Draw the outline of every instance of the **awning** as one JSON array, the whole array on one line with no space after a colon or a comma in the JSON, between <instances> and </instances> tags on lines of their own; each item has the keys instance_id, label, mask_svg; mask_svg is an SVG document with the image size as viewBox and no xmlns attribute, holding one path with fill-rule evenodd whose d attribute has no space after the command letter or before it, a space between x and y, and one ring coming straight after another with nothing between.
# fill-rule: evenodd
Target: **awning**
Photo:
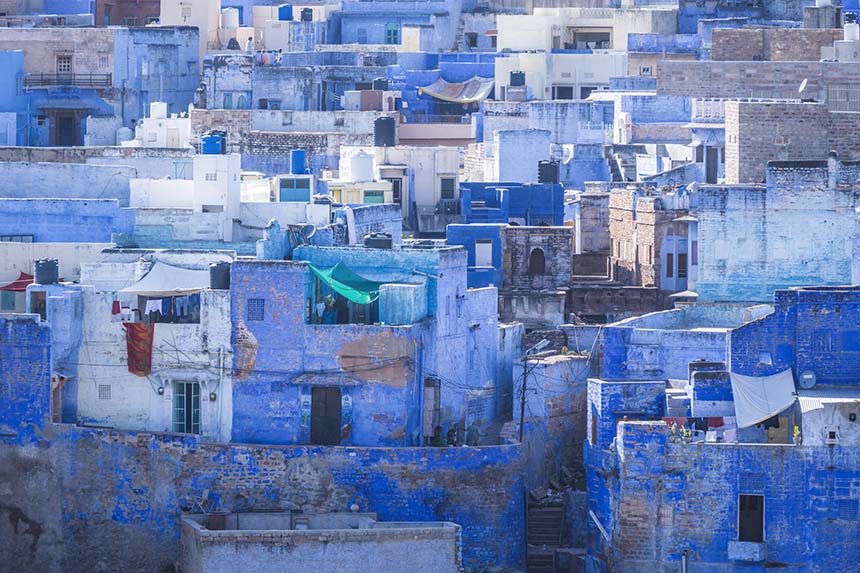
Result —
<instances>
[{"instance_id":1,"label":"awning","mask_svg":"<svg viewBox=\"0 0 860 573\"><path fill-rule=\"evenodd\" d=\"M423 94L427 94L437 99L449 102L458 103L475 103L480 102L487 98L493 90L494 84L494 79L476 76L464 82L450 83L440 78L428 86L418 88L419 95Z\"/></svg>"},{"instance_id":2,"label":"awning","mask_svg":"<svg viewBox=\"0 0 860 573\"><path fill-rule=\"evenodd\" d=\"M308 263L309 268L323 283L352 302L359 304L369 304L378 299L380 286L382 283L368 280L356 274L340 261L331 269L324 271L317 268L312 264Z\"/></svg>"},{"instance_id":3,"label":"awning","mask_svg":"<svg viewBox=\"0 0 860 573\"><path fill-rule=\"evenodd\" d=\"M27 286L33 283L34 279L33 275L28 274L23 272L19 272L19 277L15 280L7 284L0 287L0 291L22 292L26 291Z\"/></svg>"},{"instance_id":4,"label":"awning","mask_svg":"<svg viewBox=\"0 0 860 573\"><path fill-rule=\"evenodd\" d=\"M210 274L208 270L193 270L174 266L159 262L155 262L149 272L138 282L121 290L120 292L136 294L142 296L153 297L184 296L210 287Z\"/></svg>"},{"instance_id":5,"label":"awning","mask_svg":"<svg viewBox=\"0 0 860 573\"><path fill-rule=\"evenodd\" d=\"M762 422L778 414L793 404L796 400L793 376L791 368L777 374L763 377L754 377L731 373L731 380L737 424L739 428L746 428Z\"/></svg>"}]
</instances>

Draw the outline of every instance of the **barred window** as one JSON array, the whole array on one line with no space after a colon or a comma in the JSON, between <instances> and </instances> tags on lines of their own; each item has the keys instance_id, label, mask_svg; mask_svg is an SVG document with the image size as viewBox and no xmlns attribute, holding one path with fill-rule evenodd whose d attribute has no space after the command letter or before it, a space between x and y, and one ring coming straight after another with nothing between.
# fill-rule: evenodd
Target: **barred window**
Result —
<instances>
[{"instance_id":1,"label":"barred window","mask_svg":"<svg viewBox=\"0 0 860 573\"><path fill-rule=\"evenodd\" d=\"M257 298L249 298L247 302L246 316L248 321L265 321L265 299Z\"/></svg>"}]
</instances>

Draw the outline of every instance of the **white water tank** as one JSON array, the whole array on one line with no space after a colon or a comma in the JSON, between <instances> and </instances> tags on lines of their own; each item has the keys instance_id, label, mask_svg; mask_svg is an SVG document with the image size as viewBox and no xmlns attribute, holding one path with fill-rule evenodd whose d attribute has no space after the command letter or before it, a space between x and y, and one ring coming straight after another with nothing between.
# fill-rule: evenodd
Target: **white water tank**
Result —
<instances>
[{"instance_id":1,"label":"white water tank","mask_svg":"<svg viewBox=\"0 0 860 573\"><path fill-rule=\"evenodd\" d=\"M374 156L362 151L350 158L350 181L355 182L366 182L373 181L373 164Z\"/></svg>"},{"instance_id":2,"label":"white water tank","mask_svg":"<svg viewBox=\"0 0 860 573\"><path fill-rule=\"evenodd\" d=\"M239 28L239 11L235 8L225 8L221 10L221 25L222 29L235 29Z\"/></svg>"},{"instance_id":3,"label":"white water tank","mask_svg":"<svg viewBox=\"0 0 860 573\"><path fill-rule=\"evenodd\" d=\"M844 41L860 41L860 24L854 23L848 23L844 25Z\"/></svg>"}]
</instances>

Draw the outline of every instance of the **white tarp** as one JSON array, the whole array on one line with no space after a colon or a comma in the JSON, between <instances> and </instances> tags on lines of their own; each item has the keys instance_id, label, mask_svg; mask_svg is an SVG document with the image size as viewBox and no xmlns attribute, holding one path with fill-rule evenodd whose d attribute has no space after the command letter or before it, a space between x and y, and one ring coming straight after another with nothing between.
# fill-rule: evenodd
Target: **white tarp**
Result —
<instances>
[{"instance_id":1,"label":"white tarp","mask_svg":"<svg viewBox=\"0 0 860 573\"><path fill-rule=\"evenodd\" d=\"M173 266L157 261L142 279L129 287L124 288L119 292L130 293L150 297L180 296L195 293L210 286L210 274L208 270L194 270Z\"/></svg>"},{"instance_id":2,"label":"white tarp","mask_svg":"<svg viewBox=\"0 0 860 573\"><path fill-rule=\"evenodd\" d=\"M777 374L763 377L754 377L731 373L731 382L734 398L737 426L742 429L762 422L781 412L792 405L795 401L795 387L791 368Z\"/></svg>"}]
</instances>

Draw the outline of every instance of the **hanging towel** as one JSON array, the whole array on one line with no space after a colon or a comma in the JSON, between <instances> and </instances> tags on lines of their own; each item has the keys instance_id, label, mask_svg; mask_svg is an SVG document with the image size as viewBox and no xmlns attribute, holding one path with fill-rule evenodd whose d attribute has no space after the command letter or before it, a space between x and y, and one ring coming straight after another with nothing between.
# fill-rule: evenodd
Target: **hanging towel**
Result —
<instances>
[{"instance_id":1,"label":"hanging towel","mask_svg":"<svg viewBox=\"0 0 860 573\"><path fill-rule=\"evenodd\" d=\"M129 372L138 376L145 376L151 373L152 367L152 353L154 334L154 324L125 322L123 324L126 329L127 341L128 367Z\"/></svg>"},{"instance_id":2,"label":"hanging towel","mask_svg":"<svg viewBox=\"0 0 860 573\"><path fill-rule=\"evenodd\" d=\"M162 312L162 301L159 299L151 299L146 302L145 310L144 314L149 315L150 312Z\"/></svg>"},{"instance_id":3,"label":"hanging towel","mask_svg":"<svg viewBox=\"0 0 860 573\"><path fill-rule=\"evenodd\" d=\"M112 305L112 315L116 315L121 313L121 308L120 301L118 300L113 300Z\"/></svg>"}]
</instances>

